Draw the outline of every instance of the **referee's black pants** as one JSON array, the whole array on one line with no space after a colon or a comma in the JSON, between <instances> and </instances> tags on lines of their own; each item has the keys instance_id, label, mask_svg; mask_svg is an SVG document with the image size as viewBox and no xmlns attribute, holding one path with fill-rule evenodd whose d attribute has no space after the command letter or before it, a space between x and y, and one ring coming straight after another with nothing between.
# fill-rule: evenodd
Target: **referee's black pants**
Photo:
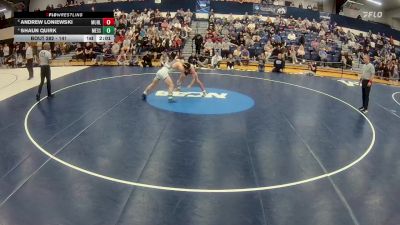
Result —
<instances>
[{"instance_id":1,"label":"referee's black pants","mask_svg":"<svg viewBox=\"0 0 400 225\"><path fill-rule=\"evenodd\" d=\"M363 107L366 111L368 108L369 100L369 96L371 88L371 86L368 87L369 80L363 79L362 80L362 95Z\"/></svg>"},{"instance_id":2,"label":"referee's black pants","mask_svg":"<svg viewBox=\"0 0 400 225\"><path fill-rule=\"evenodd\" d=\"M27 59L26 67L29 73L29 78L33 78L33 58L29 59Z\"/></svg>"},{"instance_id":3,"label":"referee's black pants","mask_svg":"<svg viewBox=\"0 0 400 225\"><path fill-rule=\"evenodd\" d=\"M200 55L201 53L201 44L195 44L195 50L196 54Z\"/></svg>"},{"instance_id":4,"label":"referee's black pants","mask_svg":"<svg viewBox=\"0 0 400 225\"><path fill-rule=\"evenodd\" d=\"M46 78L47 84L47 92L49 97L51 94L51 77L50 66L48 65L42 65L41 68L41 81L39 86L38 95L42 94L41 93L44 82L45 77Z\"/></svg>"}]
</instances>

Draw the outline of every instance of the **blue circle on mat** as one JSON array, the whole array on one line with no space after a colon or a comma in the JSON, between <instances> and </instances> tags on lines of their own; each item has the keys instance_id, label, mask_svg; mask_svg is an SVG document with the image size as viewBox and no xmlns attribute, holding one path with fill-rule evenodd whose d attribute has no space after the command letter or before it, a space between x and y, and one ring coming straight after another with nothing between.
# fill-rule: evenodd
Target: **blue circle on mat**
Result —
<instances>
[{"instance_id":1,"label":"blue circle on mat","mask_svg":"<svg viewBox=\"0 0 400 225\"><path fill-rule=\"evenodd\" d=\"M147 101L149 104L157 108L169 111L182 113L202 115L213 115L235 113L247 110L254 106L254 100L248 96L240 93L221 89L209 88L207 90L207 95L203 97L200 88L191 88L189 89L183 89L179 92L174 92L175 103L168 103L168 92L165 90L158 90L148 96Z\"/></svg>"}]
</instances>

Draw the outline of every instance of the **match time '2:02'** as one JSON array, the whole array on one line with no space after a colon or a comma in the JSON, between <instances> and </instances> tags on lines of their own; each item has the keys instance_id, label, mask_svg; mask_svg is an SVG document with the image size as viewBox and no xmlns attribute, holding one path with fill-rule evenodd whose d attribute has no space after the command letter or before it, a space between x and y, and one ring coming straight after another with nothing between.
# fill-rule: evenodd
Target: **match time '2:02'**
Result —
<instances>
[{"instance_id":1,"label":"match time '2:02'","mask_svg":"<svg viewBox=\"0 0 400 225\"><path fill-rule=\"evenodd\" d=\"M96 41L102 41L100 42L105 41L113 41L113 40L112 36L108 35L97 35L98 40Z\"/></svg>"}]
</instances>

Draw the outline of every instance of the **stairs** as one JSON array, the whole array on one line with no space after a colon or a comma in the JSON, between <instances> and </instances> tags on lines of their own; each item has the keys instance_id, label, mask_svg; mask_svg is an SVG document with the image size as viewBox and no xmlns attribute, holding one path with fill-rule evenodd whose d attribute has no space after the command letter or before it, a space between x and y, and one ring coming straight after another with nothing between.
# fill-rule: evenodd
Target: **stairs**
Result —
<instances>
[{"instance_id":1,"label":"stairs","mask_svg":"<svg viewBox=\"0 0 400 225\"><path fill-rule=\"evenodd\" d=\"M358 56L354 53L352 54L353 60L353 67L352 65L353 71L357 72L360 72L362 69L362 65L358 58Z\"/></svg>"},{"instance_id":2,"label":"stairs","mask_svg":"<svg viewBox=\"0 0 400 225\"><path fill-rule=\"evenodd\" d=\"M199 33L199 34L203 35L206 33L208 26L208 21L192 21L192 26L191 24L192 32L189 36L188 40L187 40L183 49L182 54L185 58L188 58L194 50L194 44L192 40L192 39L195 35ZM193 49L192 47L193 44Z\"/></svg>"},{"instance_id":3,"label":"stairs","mask_svg":"<svg viewBox=\"0 0 400 225\"><path fill-rule=\"evenodd\" d=\"M354 53L351 54L353 59L352 70L355 72L360 72L362 69L362 64L356 53L352 52ZM340 40L336 40L336 44L340 46L342 46L342 42Z\"/></svg>"}]
</instances>

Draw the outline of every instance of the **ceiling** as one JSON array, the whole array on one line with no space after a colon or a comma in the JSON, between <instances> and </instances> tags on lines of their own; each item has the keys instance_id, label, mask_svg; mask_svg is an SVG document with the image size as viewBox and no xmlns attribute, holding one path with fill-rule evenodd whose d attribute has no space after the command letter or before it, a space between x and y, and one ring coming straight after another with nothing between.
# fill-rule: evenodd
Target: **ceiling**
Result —
<instances>
[{"instance_id":1,"label":"ceiling","mask_svg":"<svg viewBox=\"0 0 400 225\"><path fill-rule=\"evenodd\" d=\"M0 9L1 9L5 8L9 10L11 8L11 4L8 2L1 0L0 1Z\"/></svg>"},{"instance_id":2,"label":"ceiling","mask_svg":"<svg viewBox=\"0 0 400 225\"><path fill-rule=\"evenodd\" d=\"M384 10L385 11L391 10L400 9L400 0L376 0L374 1L382 2L382 6L379 6L373 3L369 2L365 0L358 0L358 2L363 3L370 6L375 8L375 6L377 10L380 9Z\"/></svg>"}]
</instances>

